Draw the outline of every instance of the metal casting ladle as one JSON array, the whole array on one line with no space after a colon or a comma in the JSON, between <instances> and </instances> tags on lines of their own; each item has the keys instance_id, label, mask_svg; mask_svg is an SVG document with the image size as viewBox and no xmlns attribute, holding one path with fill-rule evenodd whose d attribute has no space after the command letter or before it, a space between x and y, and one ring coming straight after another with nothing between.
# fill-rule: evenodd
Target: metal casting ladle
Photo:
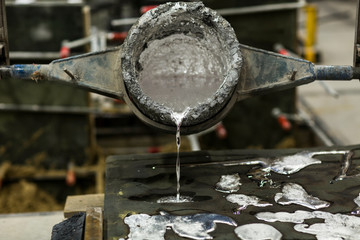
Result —
<instances>
[{"instance_id":1,"label":"metal casting ladle","mask_svg":"<svg viewBox=\"0 0 360 240\"><path fill-rule=\"evenodd\" d=\"M90 53L53 61L47 65L20 65L4 66L0 68L1 78L28 79L36 81L56 81L83 88L104 95L125 100L135 114L146 123L156 128L170 132L176 132L176 127L171 116L173 103L181 101L175 97L177 92L184 101L191 97L188 91L192 91L196 96L191 109L184 119L182 125L182 133L187 134L199 132L213 126L223 118L233 106L235 102L252 96L290 88L317 80L344 80L359 79L360 70L351 66L315 66L312 62L281 55L239 44L234 31L228 22L217 13L198 2L182 3L167 3L145 13L131 28L123 45L107 51ZM146 84L164 94L164 100L158 99L157 91L152 95L143 90ZM154 77L150 79L147 75L154 72L169 78L167 79ZM150 51L151 47L156 48L158 43L159 51ZM149 49L146 58L143 54ZM197 71L187 72L190 68ZM204 90L208 95L201 95ZM220 79L211 79L212 76ZM180 48L181 43L184 49Z\"/></svg>"}]
</instances>

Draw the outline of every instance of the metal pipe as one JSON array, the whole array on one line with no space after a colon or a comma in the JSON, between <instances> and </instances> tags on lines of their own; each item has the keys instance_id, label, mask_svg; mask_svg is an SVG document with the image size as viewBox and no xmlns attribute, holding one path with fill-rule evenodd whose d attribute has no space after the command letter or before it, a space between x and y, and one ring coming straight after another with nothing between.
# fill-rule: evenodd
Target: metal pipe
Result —
<instances>
[{"instance_id":1,"label":"metal pipe","mask_svg":"<svg viewBox=\"0 0 360 240\"><path fill-rule=\"evenodd\" d=\"M318 65L316 66L315 67L315 72L316 80L351 80L355 78L356 78L360 77L356 74L359 72L357 68L354 72L354 68L351 66L336 66Z\"/></svg>"}]
</instances>

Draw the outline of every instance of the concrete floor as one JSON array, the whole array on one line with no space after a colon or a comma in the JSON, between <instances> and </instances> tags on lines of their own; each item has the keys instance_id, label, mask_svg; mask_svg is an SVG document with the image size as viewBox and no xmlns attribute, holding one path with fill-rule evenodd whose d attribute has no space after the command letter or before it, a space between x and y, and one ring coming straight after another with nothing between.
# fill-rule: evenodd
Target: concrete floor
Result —
<instances>
[{"instance_id":1,"label":"concrete floor","mask_svg":"<svg viewBox=\"0 0 360 240\"><path fill-rule=\"evenodd\" d=\"M304 101L316 118L321 127L333 140L333 145L350 145L359 143L360 129L360 106L358 103L360 100L360 84L358 80L350 81L326 81L326 83L338 93L338 98L333 97L327 93L317 81L310 84L298 87L298 96ZM313 1L318 7L319 20L318 23L318 37L317 48L320 52L322 56L322 62L319 64L330 65L353 65L353 55L355 30L356 8L357 1L353 0L331 0L326 1Z\"/></svg>"},{"instance_id":2,"label":"concrete floor","mask_svg":"<svg viewBox=\"0 0 360 240\"><path fill-rule=\"evenodd\" d=\"M64 219L63 212L44 212L42 213L36 213L14 214L0 214L0 239L7 240L47 240L51 239L51 232L54 225L60 222Z\"/></svg>"}]
</instances>

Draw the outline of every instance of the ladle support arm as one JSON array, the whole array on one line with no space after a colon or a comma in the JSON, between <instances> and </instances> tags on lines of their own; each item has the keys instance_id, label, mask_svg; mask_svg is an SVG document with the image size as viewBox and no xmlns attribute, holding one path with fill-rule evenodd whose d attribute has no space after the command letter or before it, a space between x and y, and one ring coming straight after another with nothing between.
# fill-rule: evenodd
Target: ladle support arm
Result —
<instances>
[{"instance_id":1,"label":"ladle support arm","mask_svg":"<svg viewBox=\"0 0 360 240\"><path fill-rule=\"evenodd\" d=\"M344 66L338 66L316 65L308 61L298 58L287 56L251 47L245 45L241 45L241 49L243 60L243 64L237 89L237 100L241 100L251 96L254 96L267 93L291 88L312 82L315 80L345 80L360 79L360 67Z\"/></svg>"},{"instance_id":2,"label":"ladle support arm","mask_svg":"<svg viewBox=\"0 0 360 240\"><path fill-rule=\"evenodd\" d=\"M263 50L251 47L245 45L241 45L241 49L243 60L243 64L238 85L237 92L238 96L237 98L239 101L248 97L286 89L309 83L315 80L314 64L308 61L288 56L286 56Z\"/></svg>"},{"instance_id":3,"label":"ladle support arm","mask_svg":"<svg viewBox=\"0 0 360 240\"><path fill-rule=\"evenodd\" d=\"M122 98L123 94L121 81L122 81L120 65L119 52L121 48L114 49L105 51L80 55L63 59L55 60L47 65L28 64L20 65L22 64L2 67L0 69L0 74L1 78L7 78L26 79L36 81L51 81L68 84L82 88L94 92L111 97L118 98Z\"/></svg>"},{"instance_id":4,"label":"ladle support arm","mask_svg":"<svg viewBox=\"0 0 360 240\"><path fill-rule=\"evenodd\" d=\"M316 65L315 68L316 80L346 80L359 79L360 75L360 68L356 67L349 66L333 65L328 65L330 66L324 65Z\"/></svg>"}]
</instances>

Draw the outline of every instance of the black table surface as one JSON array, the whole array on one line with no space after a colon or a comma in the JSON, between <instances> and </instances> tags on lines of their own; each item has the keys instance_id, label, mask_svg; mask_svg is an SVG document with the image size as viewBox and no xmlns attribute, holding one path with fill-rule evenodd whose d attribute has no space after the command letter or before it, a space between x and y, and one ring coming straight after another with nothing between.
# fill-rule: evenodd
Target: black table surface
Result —
<instances>
[{"instance_id":1,"label":"black table surface","mask_svg":"<svg viewBox=\"0 0 360 240\"><path fill-rule=\"evenodd\" d=\"M353 201L360 193L360 178L347 179L330 183L340 171L343 157L339 155L324 155L315 157L321 160L321 164L311 165L296 173L289 175L283 175L272 173L270 177L275 183L272 187L268 183L261 187L256 182L248 178L247 173L256 166L224 166L225 162L263 157L275 157L289 155L306 150L308 151L353 149L360 146L341 147L305 149L269 150L248 150L206 151L181 153L181 195L186 195L194 198L194 202L177 204L171 203L160 204L155 201L162 196L176 196L176 177L175 166L176 154L155 154L112 156L107 159L106 166L105 210L104 218L106 239L117 239L126 237L129 233L129 228L124 222L124 218L129 214L137 214L144 213L150 215L158 215L161 210L177 216L204 213L215 213L230 217L236 221L238 226L250 223L265 223L273 226L283 234L283 239L316 239L313 235L295 232L293 223L268 223L257 219L254 215L259 212L293 212L297 210L313 211L309 209L295 204L285 206L277 204L274 200L275 193L281 192L281 186L285 183L298 183L310 194L331 203L330 207L320 210L335 213L349 214L356 206ZM249 206L238 215L233 212L239 206L226 200L228 194L216 191L215 186L221 176L236 173L240 175L242 184L238 193L256 196L273 204L273 206L265 207L259 207ZM209 234L216 239L237 239L234 231L234 227L223 224L217 224L217 229ZM357 151L352 162L353 170L357 171L356 167L359 163L360 151ZM164 239L183 239L171 231L167 231Z\"/></svg>"}]
</instances>

